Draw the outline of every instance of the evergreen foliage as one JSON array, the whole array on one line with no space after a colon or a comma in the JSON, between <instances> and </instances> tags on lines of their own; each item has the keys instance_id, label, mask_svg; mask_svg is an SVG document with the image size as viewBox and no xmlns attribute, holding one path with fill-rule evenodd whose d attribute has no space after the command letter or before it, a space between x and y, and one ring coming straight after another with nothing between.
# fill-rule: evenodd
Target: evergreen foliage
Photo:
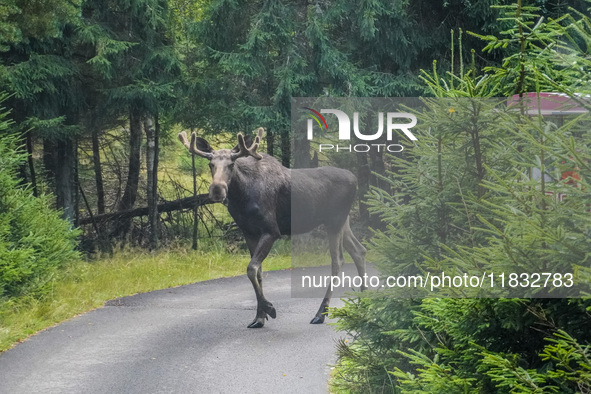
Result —
<instances>
[{"instance_id":1,"label":"evergreen foliage","mask_svg":"<svg viewBox=\"0 0 591 394\"><path fill-rule=\"evenodd\" d=\"M420 69L428 66L434 56L440 59L442 64L450 64L453 60L446 57L449 30L463 25L487 33L498 31L500 27L495 21L498 11L489 7L491 1L477 2L467 7L462 3L427 1L394 3L380 0L358 2L347 0L330 1L315 4L295 1L252 1L241 3L222 0L207 4L193 34L204 56L202 66L205 70L199 93L206 93L212 98L196 109L202 116L200 120L193 119L191 126L197 126L213 132L221 130L244 131L251 130L261 124L273 132L284 135L289 130L290 102L291 97L338 96L389 97L414 96L425 93L426 89L417 76ZM494 61L494 56L487 56L486 61Z\"/></svg>"},{"instance_id":2,"label":"evergreen foliage","mask_svg":"<svg viewBox=\"0 0 591 394\"><path fill-rule=\"evenodd\" d=\"M103 7L100 2L90 1L86 2L82 10L85 24L79 28L80 43L85 46L90 56L87 61L91 68L92 75L97 79L94 94L101 93L105 94L105 106L111 114L125 113L130 106L156 115L160 108L167 108L174 96L172 92L180 74L180 66L177 55L168 34L169 10L167 1L159 0L136 0Z\"/></svg>"},{"instance_id":3,"label":"evergreen foliage","mask_svg":"<svg viewBox=\"0 0 591 394\"><path fill-rule=\"evenodd\" d=\"M6 118L6 112L3 108L0 117L0 131L3 135L0 139L0 298L28 295L37 295L46 290L48 284L57 271L68 262L79 257L76 247L79 231L73 230L68 222L61 219L59 213L50 208L48 196L34 197L30 188L20 186L17 174L18 165L24 160L25 155L17 150L17 139L8 132L9 124Z\"/></svg>"},{"instance_id":4,"label":"evergreen foliage","mask_svg":"<svg viewBox=\"0 0 591 394\"><path fill-rule=\"evenodd\" d=\"M9 45L21 42L26 42L32 39L42 39L48 37L56 37L60 35L64 24L76 20L79 15L79 10L80 0L4 0L0 6L0 50L7 50Z\"/></svg>"},{"instance_id":5,"label":"evergreen foliage","mask_svg":"<svg viewBox=\"0 0 591 394\"><path fill-rule=\"evenodd\" d=\"M489 100L464 98L485 97L501 92L508 95L551 88L570 93L575 101L590 91L589 86L570 76L589 73L585 44L588 40L588 17L580 14L533 24L526 22L540 9L520 9L520 5L509 6L513 27L506 32L511 39L489 37L492 46L504 47L504 43L519 43L522 36L531 48L517 46L517 54L511 51L501 67L489 68L479 76L472 71L440 77L436 68L422 77L437 99L424 100L427 110L418 115L426 125L417 144L409 148L406 160L393 159L397 170L384 178L396 192L395 197L375 188L370 208L389 224L386 230L377 232L371 246L384 274L487 272L575 272L586 286L580 299L533 298L539 293L531 287L527 299L453 298L461 295L451 288L439 294L446 297L404 300L382 296L353 300L332 315L339 317L338 326L356 337L351 345L341 344L335 384L336 389L353 392L434 393L565 393L588 392L591 384L588 361L591 348L589 282L589 252L591 248L589 205L591 145L588 114L563 120L521 116L520 111L502 111ZM548 174L551 180L533 178L535 170ZM578 180L561 175L576 168ZM555 196L567 195L561 202Z\"/></svg>"}]
</instances>

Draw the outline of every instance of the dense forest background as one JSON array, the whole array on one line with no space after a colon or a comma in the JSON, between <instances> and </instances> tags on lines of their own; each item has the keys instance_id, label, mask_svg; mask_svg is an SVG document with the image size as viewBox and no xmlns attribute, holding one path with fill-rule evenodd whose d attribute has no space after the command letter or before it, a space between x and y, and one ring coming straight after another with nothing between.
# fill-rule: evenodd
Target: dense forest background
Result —
<instances>
[{"instance_id":1,"label":"dense forest background","mask_svg":"<svg viewBox=\"0 0 591 394\"><path fill-rule=\"evenodd\" d=\"M237 132L249 133L260 125L266 129L265 149L288 167L307 167L315 164L291 152L298 147L290 129L291 97L426 97L420 141L400 156L361 154L348 166L359 175L359 202L354 217L358 232L371 227L366 245L385 275L459 269L464 272L549 270L553 272L575 272L583 282L589 284L591 144L588 117L552 119L503 114L485 101L454 101L460 98L523 97L528 93L559 92L590 110L591 25L588 1L378 1L259 1L133 0L119 1L7 0L0 5L0 89L3 93L0 125L0 319L10 310L33 308L52 294L56 274L83 253L108 251L121 244L153 250L185 243L210 255L218 252L197 241L221 236L225 243L236 236L223 206L207 204L207 166L188 155L175 136L180 130L194 130L214 141L214 146L233 146ZM331 384L337 392L447 393L591 393L590 344L591 308L588 291L577 298L538 299L532 290L524 299L459 298L451 293L439 298L400 299L392 296L352 298L344 308L332 311L340 327L356 339L339 345L339 361ZM100 270L100 264L84 265L84 273ZM535 168L553 181L532 177ZM47 303L34 319L47 315ZM322 165L339 158L326 156ZM31 296L25 303L14 299Z\"/></svg>"},{"instance_id":2,"label":"dense forest background","mask_svg":"<svg viewBox=\"0 0 591 394\"><path fill-rule=\"evenodd\" d=\"M3 104L13 122L9 132L17 134L29 157L18 169L23 184L30 184L34 195L49 194L72 225L83 229L84 250L106 249L123 240L157 249L159 242L192 235L194 246L201 225L201 233L211 235L217 225L208 209L198 210L194 207L208 202L196 195L206 190L207 184L192 184L191 175L200 175L203 164L187 161L174 136L182 129L223 137L221 143L230 143L236 133L266 127L266 151L278 157L286 166L307 167L309 162L292 162L290 148L290 97L323 96L414 96L430 94L420 79L420 69L430 69L433 59L445 70L464 62L476 69L499 64L499 52L482 52L480 39L461 33L467 30L486 35L503 30L507 25L493 1L463 2L420 1L416 2L294 1L166 1L162 0L104 1L12 1L4 4L0 31L1 53L0 88L8 94ZM362 197L377 180L370 172L384 173L383 156L370 154L358 161ZM556 17L567 11L567 2L546 2L540 11L543 16ZM453 59L450 31L461 36L461 44L476 51L462 50ZM144 206L141 216L110 215ZM360 215L366 224L370 217L362 203ZM181 215L177 209L194 210L193 214ZM164 201L179 201L173 205L159 206Z\"/></svg>"}]
</instances>

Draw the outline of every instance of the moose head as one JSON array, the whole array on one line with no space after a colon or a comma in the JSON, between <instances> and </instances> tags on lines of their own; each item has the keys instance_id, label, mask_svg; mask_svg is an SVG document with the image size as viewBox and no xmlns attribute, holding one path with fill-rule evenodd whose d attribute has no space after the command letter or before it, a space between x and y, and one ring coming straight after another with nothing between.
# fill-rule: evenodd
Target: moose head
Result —
<instances>
[{"instance_id":1,"label":"moose head","mask_svg":"<svg viewBox=\"0 0 591 394\"><path fill-rule=\"evenodd\" d=\"M233 173L235 161L242 157L247 157L251 156L258 160L262 159L263 156L257 152L261 140L264 134L264 130L262 127L257 130L257 134L253 142L250 136L244 137L242 133L238 133L238 144L232 149L224 149L214 150L206 140L197 136L194 131L191 135L191 140L189 144L185 130L179 134L179 139L192 154L208 159L212 177L212 182L209 189L209 196L212 201L217 202L221 202L225 200L228 192L228 185Z\"/></svg>"}]
</instances>

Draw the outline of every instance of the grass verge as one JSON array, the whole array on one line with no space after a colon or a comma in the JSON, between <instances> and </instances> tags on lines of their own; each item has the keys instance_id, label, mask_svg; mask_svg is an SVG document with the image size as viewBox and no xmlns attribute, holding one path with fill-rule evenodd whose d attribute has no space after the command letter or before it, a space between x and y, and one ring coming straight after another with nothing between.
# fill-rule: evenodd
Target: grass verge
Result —
<instances>
[{"instance_id":1,"label":"grass verge","mask_svg":"<svg viewBox=\"0 0 591 394\"><path fill-rule=\"evenodd\" d=\"M154 254L140 250L131 250L119 252L112 257L105 257L93 262L78 261L73 263L58 277L53 280L47 293L40 300L31 297L0 301L0 353L39 331L80 314L102 306L108 300L120 297L212 279L245 274L249 257L247 253L241 254L230 254L225 251L198 251L177 249L172 251L162 251ZM273 270L289 268L292 262L289 254L272 253L266 258L264 266L265 270Z\"/></svg>"}]
</instances>

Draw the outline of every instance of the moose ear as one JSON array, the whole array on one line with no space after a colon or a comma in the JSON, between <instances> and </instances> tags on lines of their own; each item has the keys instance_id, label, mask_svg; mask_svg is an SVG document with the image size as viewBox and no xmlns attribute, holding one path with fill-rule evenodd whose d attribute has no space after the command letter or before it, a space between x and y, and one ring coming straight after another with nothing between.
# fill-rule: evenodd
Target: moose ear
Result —
<instances>
[{"instance_id":1,"label":"moose ear","mask_svg":"<svg viewBox=\"0 0 591 394\"><path fill-rule=\"evenodd\" d=\"M253 140L252 136L248 135L244 137L246 147L251 147L252 143L253 145ZM237 153L240 151L240 147L238 143L232 150L233 153Z\"/></svg>"},{"instance_id":2,"label":"moose ear","mask_svg":"<svg viewBox=\"0 0 591 394\"><path fill-rule=\"evenodd\" d=\"M196 146L200 151L205 152L211 153L214 151L206 140L200 137L196 137Z\"/></svg>"}]
</instances>

